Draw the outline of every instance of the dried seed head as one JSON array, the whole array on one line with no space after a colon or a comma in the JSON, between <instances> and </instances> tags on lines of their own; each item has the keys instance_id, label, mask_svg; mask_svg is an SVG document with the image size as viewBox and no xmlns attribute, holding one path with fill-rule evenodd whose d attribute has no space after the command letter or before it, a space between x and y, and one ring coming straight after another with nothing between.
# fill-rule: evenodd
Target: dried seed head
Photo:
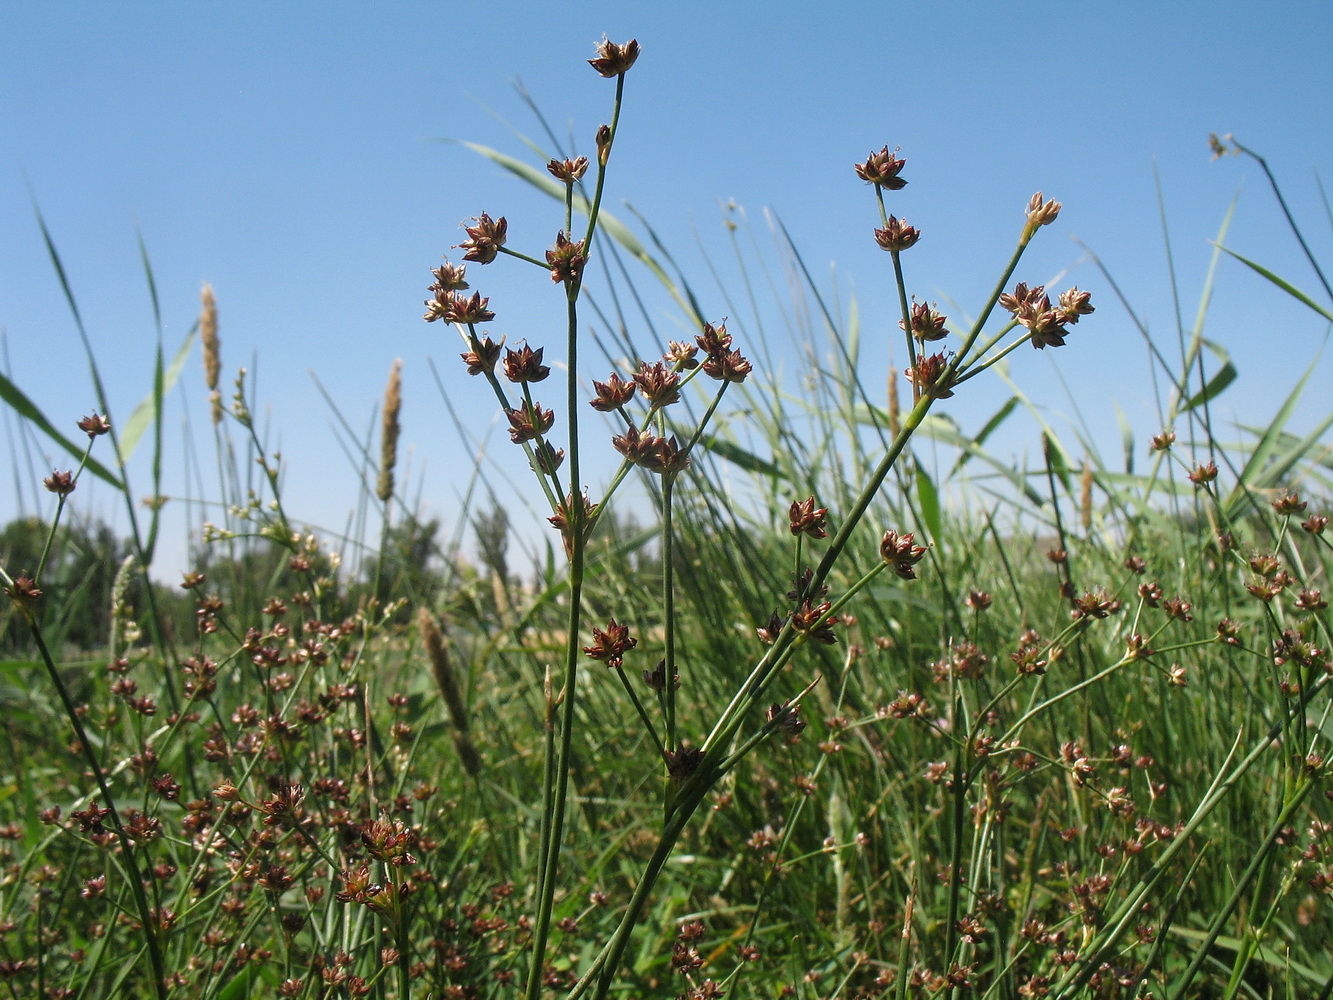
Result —
<instances>
[{"instance_id":1,"label":"dried seed head","mask_svg":"<svg viewBox=\"0 0 1333 1000\"><path fill-rule=\"evenodd\" d=\"M916 578L914 567L923 558L927 551L927 547L914 545L914 533L900 534L892 530L886 530L882 537L880 549L882 559L891 566L898 577L904 580L911 580Z\"/></svg>"},{"instance_id":2,"label":"dried seed head","mask_svg":"<svg viewBox=\"0 0 1333 1000\"><path fill-rule=\"evenodd\" d=\"M564 449L557 448L548 441L542 441L534 446L532 460L529 466L541 475L554 476L563 463L565 456Z\"/></svg>"},{"instance_id":3,"label":"dried seed head","mask_svg":"<svg viewBox=\"0 0 1333 1000\"><path fill-rule=\"evenodd\" d=\"M612 372L605 383L596 381L592 382L597 397L590 401L590 406L599 411L608 412L618 409L626 404L633 396L637 388L637 383L632 380L622 380L618 374Z\"/></svg>"},{"instance_id":4,"label":"dried seed head","mask_svg":"<svg viewBox=\"0 0 1333 1000\"><path fill-rule=\"evenodd\" d=\"M202 345L206 384L209 391L210 407L212 420L215 425L222 420L221 398L218 388L221 366L216 301L210 284L204 283L201 292L201 310L198 323Z\"/></svg>"},{"instance_id":5,"label":"dried seed head","mask_svg":"<svg viewBox=\"0 0 1333 1000\"><path fill-rule=\"evenodd\" d=\"M493 342L488 335L479 339L473 338L474 350L462 353L460 356L467 366L468 374L474 376L485 371L493 371L498 360L503 340L499 343Z\"/></svg>"},{"instance_id":6,"label":"dried seed head","mask_svg":"<svg viewBox=\"0 0 1333 1000\"><path fill-rule=\"evenodd\" d=\"M576 284L580 281L587 258L585 251L585 241L571 241L562 230L557 236L556 244L544 254L550 267L552 280L557 283Z\"/></svg>"},{"instance_id":7,"label":"dried seed head","mask_svg":"<svg viewBox=\"0 0 1333 1000\"><path fill-rule=\"evenodd\" d=\"M697 345L686 342L668 341L668 350L663 356L663 360L671 363L682 370L692 370L699 366L696 357L699 349Z\"/></svg>"},{"instance_id":8,"label":"dried seed head","mask_svg":"<svg viewBox=\"0 0 1333 1000\"><path fill-rule=\"evenodd\" d=\"M804 534L814 538L823 538L828 536L825 524L827 508L815 508L815 499L813 495L807 499L795 501L790 505L789 520L790 532L795 536Z\"/></svg>"},{"instance_id":9,"label":"dried seed head","mask_svg":"<svg viewBox=\"0 0 1333 1000\"><path fill-rule=\"evenodd\" d=\"M1215 461L1211 460L1205 465L1201 464L1196 466L1188 475L1189 480L1197 486L1205 485L1214 481L1219 473Z\"/></svg>"},{"instance_id":10,"label":"dried seed head","mask_svg":"<svg viewBox=\"0 0 1333 1000\"><path fill-rule=\"evenodd\" d=\"M918 229L891 215L884 229L874 229L874 237L879 246L886 251L899 252L911 247L917 243L921 235Z\"/></svg>"},{"instance_id":11,"label":"dried seed head","mask_svg":"<svg viewBox=\"0 0 1333 1000\"><path fill-rule=\"evenodd\" d=\"M899 176L906 161L896 155L897 148L891 153L886 145L879 151L870 153L865 162L855 164L854 168L858 176L869 183L892 190L899 190L907 185L907 181Z\"/></svg>"},{"instance_id":12,"label":"dried seed head","mask_svg":"<svg viewBox=\"0 0 1333 1000\"><path fill-rule=\"evenodd\" d=\"M608 162L613 136L609 125L603 124L598 129L595 138L599 165L604 167Z\"/></svg>"},{"instance_id":13,"label":"dried seed head","mask_svg":"<svg viewBox=\"0 0 1333 1000\"><path fill-rule=\"evenodd\" d=\"M553 159L547 163L547 169L553 176L567 184L571 184L585 176L589 163L588 159L582 155L574 159L567 159L561 160Z\"/></svg>"},{"instance_id":14,"label":"dried seed head","mask_svg":"<svg viewBox=\"0 0 1333 1000\"><path fill-rule=\"evenodd\" d=\"M683 780L694 773L704 758L704 750L683 743L676 751L665 751L664 756L669 776L676 780Z\"/></svg>"},{"instance_id":15,"label":"dried seed head","mask_svg":"<svg viewBox=\"0 0 1333 1000\"><path fill-rule=\"evenodd\" d=\"M596 58L587 61L604 79L623 75L633 66L640 53L640 47L635 38L623 44L612 43L604 36L602 42L598 45Z\"/></svg>"},{"instance_id":16,"label":"dried seed head","mask_svg":"<svg viewBox=\"0 0 1333 1000\"><path fill-rule=\"evenodd\" d=\"M479 218L474 218L475 226L463 226L470 239L458 245L458 249L465 249L464 260L485 264L492 262L506 241L507 235L507 221L503 216L496 222L484 211Z\"/></svg>"},{"instance_id":17,"label":"dried seed head","mask_svg":"<svg viewBox=\"0 0 1333 1000\"><path fill-rule=\"evenodd\" d=\"M708 357L717 357L731 350L732 337L726 331L726 321L724 320L715 325L705 322L701 334L696 337L696 342Z\"/></svg>"},{"instance_id":18,"label":"dried seed head","mask_svg":"<svg viewBox=\"0 0 1333 1000\"><path fill-rule=\"evenodd\" d=\"M513 383L535 383L546 379L550 373L550 368L542 363L544 348L534 350L525 344L519 350L506 350L503 366L506 378Z\"/></svg>"},{"instance_id":19,"label":"dried seed head","mask_svg":"<svg viewBox=\"0 0 1333 1000\"><path fill-rule=\"evenodd\" d=\"M382 411L381 457L376 493L381 502L388 503L393 494L395 482L394 478L397 454L397 445L401 429L399 417L401 409L401 359L397 359L393 364L386 387Z\"/></svg>"},{"instance_id":20,"label":"dried seed head","mask_svg":"<svg viewBox=\"0 0 1333 1000\"><path fill-rule=\"evenodd\" d=\"M946 354L939 353L932 355L919 357L916 365L905 370L904 375L914 386L917 397L927 394L937 399L952 397L953 393L949 386L941 383L941 378L947 366Z\"/></svg>"},{"instance_id":21,"label":"dried seed head","mask_svg":"<svg viewBox=\"0 0 1333 1000\"><path fill-rule=\"evenodd\" d=\"M609 668L618 668L623 666L623 653L637 646L638 640L630 634L629 627L618 623L612 616L605 630L593 628L593 644L583 648L583 652L590 658L604 662Z\"/></svg>"},{"instance_id":22,"label":"dried seed head","mask_svg":"<svg viewBox=\"0 0 1333 1000\"><path fill-rule=\"evenodd\" d=\"M656 473L674 473L680 471L690 464L688 456L680 447L675 437L665 438L655 436L646 431L641 431L630 425L623 434L612 437L613 446L630 462Z\"/></svg>"},{"instance_id":23,"label":"dried seed head","mask_svg":"<svg viewBox=\"0 0 1333 1000\"><path fill-rule=\"evenodd\" d=\"M511 441L516 444L522 444L533 440L549 431L554 424L554 412L550 409L543 409L539 403L525 401L521 407L509 410L506 415L510 424Z\"/></svg>"},{"instance_id":24,"label":"dried seed head","mask_svg":"<svg viewBox=\"0 0 1333 1000\"><path fill-rule=\"evenodd\" d=\"M1066 324L1077 324L1080 316L1090 314L1096 310L1090 303L1090 292L1080 290L1075 286L1062 293L1059 297L1059 310Z\"/></svg>"},{"instance_id":25,"label":"dried seed head","mask_svg":"<svg viewBox=\"0 0 1333 1000\"><path fill-rule=\"evenodd\" d=\"M735 350L722 352L716 355L711 355L702 366L704 373L715 380L736 383L743 382L752 370L752 365L740 352Z\"/></svg>"},{"instance_id":26,"label":"dried seed head","mask_svg":"<svg viewBox=\"0 0 1333 1000\"><path fill-rule=\"evenodd\" d=\"M557 505L556 512L546 520L561 533L566 553L572 556L575 533L580 525L585 538L595 522L598 506L591 503L585 494L579 494L577 500L571 495L561 499Z\"/></svg>"},{"instance_id":27,"label":"dried seed head","mask_svg":"<svg viewBox=\"0 0 1333 1000\"><path fill-rule=\"evenodd\" d=\"M1044 285L1037 285L1030 289L1025 282L1019 282L1012 293L1002 293L997 300L1000 306L1016 316L1025 305L1035 307L1039 302L1046 301L1045 308L1049 308L1049 299L1043 299L1044 293Z\"/></svg>"},{"instance_id":28,"label":"dried seed head","mask_svg":"<svg viewBox=\"0 0 1333 1000\"><path fill-rule=\"evenodd\" d=\"M1042 201L1042 192L1038 191L1032 196L1027 207L1026 212L1029 224L1034 227L1048 225L1057 218L1062 207L1061 203L1052 200Z\"/></svg>"},{"instance_id":29,"label":"dried seed head","mask_svg":"<svg viewBox=\"0 0 1333 1000\"><path fill-rule=\"evenodd\" d=\"M937 311L933 304L919 303L913 302L910 311L910 329L913 336L920 342L931 342L941 340L947 336L947 317ZM904 328L903 320L898 320L900 329Z\"/></svg>"},{"instance_id":30,"label":"dried seed head","mask_svg":"<svg viewBox=\"0 0 1333 1000\"><path fill-rule=\"evenodd\" d=\"M109 433L111 426L108 419L104 416L95 413L79 420L77 426L88 435L90 439Z\"/></svg>"},{"instance_id":31,"label":"dried seed head","mask_svg":"<svg viewBox=\"0 0 1333 1000\"><path fill-rule=\"evenodd\" d=\"M653 410L678 402L680 375L660 360L651 364L642 361L639 371L632 378L638 386L642 395L649 403Z\"/></svg>"},{"instance_id":32,"label":"dried seed head","mask_svg":"<svg viewBox=\"0 0 1333 1000\"><path fill-rule=\"evenodd\" d=\"M74 475L71 471L63 471L53 470L52 474L43 480L44 487L49 491L60 496L67 496L75 490L77 484Z\"/></svg>"},{"instance_id":33,"label":"dried seed head","mask_svg":"<svg viewBox=\"0 0 1333 1000\"><path fill-rule=\"evenodd\" d=\"M435 276L435 281L428 289L433 292L442 291L446 292L467 289L469 285L465 278L466 265L453 265L446 259L440 267L431 269L431 273Z\"/></svg>"}]
</instances>

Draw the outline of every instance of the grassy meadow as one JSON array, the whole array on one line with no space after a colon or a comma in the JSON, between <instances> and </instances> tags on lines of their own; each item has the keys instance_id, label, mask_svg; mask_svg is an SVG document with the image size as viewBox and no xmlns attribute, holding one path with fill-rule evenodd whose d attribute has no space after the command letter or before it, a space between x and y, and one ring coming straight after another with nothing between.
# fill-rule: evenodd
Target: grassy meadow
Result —
<instances>
[{"instance_id":1,"label":"grassy meadow","mask_svg":"<svg viewBox=\"0 0 1333 1000\"><path fill-rule=\"evenodd\" d=\"M1072 351L1115 304L1110 293L1036 287L1021 258L1062 206L1040 194L985 223L1015 228L1014 250L961 324L912 297L914 227L893 214L893 196L911 174L896 150L873 150L846 182L867 187L867 221L902 305L891 384L867 384L861 359L891 350L840 315L779 228L773 258L745 254L734 303L690 285L706 268L602 211L617 183L615 143L638 45L604 42L590 68L605 78L609 107L585 157L555 150L531 164L474 147L551 197L550 248L510 246L506 219L477 216L452 261L435 266L424 319L458 342L473 394L443 407L495 407L529 470L523 502L542 510L545 551L530 561L513 543L522 506L496 504L495 470L483 459L455 524L427 519L401 479L401 378L388 362L380 428L364 454L358 517L380 534L372 555L341 558L340 535L306 526L300 496L286 495L246 376L223 373L214 296L205 289L197 332L207 385L196 392L198 452L218 455L212 498L223 515L201 529L183 582L155 575L161 504L143 506L121 459L134 445L153 453L151 495L160 494L164 399L178 379L197 380L197 355L159 358L145 403L131 414L44 413L8 379L5 404L70 465L48 477L50 517L0 534L5 604L0 649L0 995L15 998L803 998L1327 998L1333 994L1333 784L1330 780L1329 424L1296 432L1288 419L1307 386L1299 371L1266 428L1245 439L1214 432L1214 401L1244 384L1198 323L1170 345L1145 339L1165 421L1152 440L1126 440L1132 466L1109 466L1086 441L1044 424L1026 467L990 448L1038 408L1017 392L979 429L949 418L950 399L1046 350ZM527 269L534 291L564 293L547 329L565 329L564 342L505 344L492 340L487 268ZM807 365L796 392L773 371L760 337L737 318L768 287L805 304L785 315ZM128 537L106 537L72 516L89 476L124 494ZM637 309L647 289L672 295L691 337L658 343ZM1333 294L1313 296L1221 248L1213 264L1252 268L1332 322Z\"/></svg>"}]
</instances>

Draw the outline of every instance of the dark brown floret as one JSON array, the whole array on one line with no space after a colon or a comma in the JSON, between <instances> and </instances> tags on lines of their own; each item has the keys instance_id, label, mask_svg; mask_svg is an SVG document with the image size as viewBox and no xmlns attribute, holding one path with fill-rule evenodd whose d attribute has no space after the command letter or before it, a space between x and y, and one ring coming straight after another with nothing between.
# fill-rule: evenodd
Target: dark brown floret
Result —
<instances>
[{"instance_id":1,"label":"dark brown floret","mask_svg":"<svg viewBox=\"0 0 1333 1000\"><path fill-rule=\"evenodd\" d=\"M503 340L499 343L492 341L489 335L474 341L475 349L461 354L460 356L467 366L468 374L474 376L485 371L493 371L498 360Z\"/></svg>"},{"instance_id":2,"label":"dark brown floret","mask_svg":"<svg viewBox=\"0 0 1333 1000\"><path fill-rule=\"evenodd\" d=\"M498 221L493 219L484 211L480 217L473 220L477 225L464 227L470 239L458 245L458 249L465 249L464 260L485 264L494 260L507 238L507 220L502 216Z\"/></svg>"},{"instance_id":3,"label":"dark brown floret","mask_svg":"<svg viewBox=\"0 0 1333 1000\"><path fill-rule=\"evenodd\" d=\"M710 377L720 381L736 383L743 382L752 370L752 364L736 350L722 352L717 355L710 355L709 359L702 366L704 373Z\"/></svg>"},{"instance_id":4,"label":"dark brown floret","mask_svg":"<svg viewBox=\"0 0 1333 1000\"><path fill-rule=\"evenodd\" d=\"M886 530L882 538L880 549L882 559L893 568L896 575L905 580L916 579L914 568L926 554L927 547L914 545L914 533L900 534L892 530Z\"/></svg>"},{"instance_id":5,"label":"dark brown floret","mask_svg":"<svg viewBox=\"0 0 1333 1000\"><path fill-rule=\"evenodd\" d=\"M556 244L544 254L550 268L552 280L557 283L576 284L580 281L587 259L585 251L585 241L572 241L562 230L557 235Z\"/></svg>"},{"instance_id":6,"label":"dark brown floret","mask_svg":"<svg viewBox=\"0 0 1333 1000\"><path fill-rule=\"evenodd\" d=\"M592 382L597 397L589 402L594 409L605 412L616 410L628 403L636 391L637 383L632 380L622 380L618 374L613 372L605 383L596 381Z\"/></svg>"},{"instance_id":7,"label":"dark brown floret","mask_svg":"<svg viewBox=\"0 0 1333 1000\"><path fill-rule=\"evenodd\" d=\"M650 364L646 362L641 363L639 371L633 376L633 380L639 386L640 392L654 410L679 401L679 374L660 361Z\"/></svg>"},{"instance_id":8,"label":"dark brown floret","mask_svg":"<svg viewBox=\"0 0 1333 1000\"><path fill-rule=\"evenodd\" d=\"M906 161L896 155L897 150L890 152L886 144L879 152L872 151L865 162L854 165L857 176L868 182L892 190L899 190L907 185L907 181L899 176Z\"/></svg>"},{"instance_id":9,"label":"dark brown floret","mask_svg":"<svg viewBox=\"0 0 1333 1000\"><path fill-rule=\"evenodd\" d=\"M516 383L528 382L533 383L546 379L550 373L550 368L542 363L544 348L533 349L526 345L519 349L506 351L503 365L506 378L510 381Z\"/></svg>"},{"instance_id":10,"label":"dark brown floret","mask_svg":"<svg viewBox=\"0 0 1333 1000\"><path fill-rule=\"evenodd\" d=\"M597 57L587 61L602 77L610 78L622 75L632 67L640 54L640 46L636 39L632 39L626 43L620 44L612 43L605 36L597 48Z\"/></svg>"},{"instance_id":11,"label":"dark brown floret","mask_svg":"<svg viewBox=\"0 0 1333 1000\"><path fill-rule=\"evenodd\" d=\"M554 412L549 409L542 409L540 404L525 402L522 407L510 410L507 414L510 425L510 435L513 443L520 444L534 439L550 430L554 422Z\"/></svg>"},{"instance_id":12,"label":"dark brown floret","mask_svg":"<svg viewBox=\"0 0 1333 1000\"><path fill-rule=\"evenodd\" d=\"M920 238L920 231L906 222L891 215L884 229L874 229L874 237L879 246L886 251L896 251L900 252L914 245Z\"/></svg>"},{"instance_id":13,"label":"dark brown floret","mask_svg":"<svg viewBox=\"0 0 1333 1000\"><path fill-rule=\"evenodd\" d=\"M807 500L793 501L790 506L789 521L790 532L794 535L806 534L813 538L823 538L827 536L825 524L827 508L815 508L815 498L811 495Z\"/></svg>"},{"instance_id":14,"label":"dark brown floret","mask_svg":"<svg viewBox=\"0 0 1333 1000\"><path fill-rule=\"evenodd\" d=\"M586 157L580 156L574 159L567 158L563 160L553 159L547 163L547 170L559 180L569 184L582 178L586 172L589 162Z\"/></svg>"}]
</instances>

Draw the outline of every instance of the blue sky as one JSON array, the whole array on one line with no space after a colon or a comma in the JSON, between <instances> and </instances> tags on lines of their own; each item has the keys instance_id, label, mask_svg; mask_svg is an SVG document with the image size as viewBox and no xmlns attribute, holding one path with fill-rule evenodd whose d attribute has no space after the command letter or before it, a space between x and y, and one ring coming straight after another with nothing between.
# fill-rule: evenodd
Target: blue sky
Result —
<instances>
[{"instance_id":1,"label":"blue sky","mask_svg":"<svg viewBox=\"0 0 1333 1000\"><path fill-rule=\"evenodd\" d=\"M94 403L78 340L34 219L39 207L66 267L112 397L113 415L123 419L146 391L156 334L136 241L141 236L154 269L169 352L196 320L200 284L211 281L219 301L225 371L257 364L261 416L287 460L287 500L299 516L340 531L355 503L356 478L312 371L356 429L368 428L393 359L404 359L406 443L412 445L413 495L448 524L472 459L453 431L426 359L436 360L447 396L485 435L493 408L483 387L462 374L451 334L419 318L431 267L463 237L458 222L483 211L509 216L512 243L539 256L561 221L555 207L444 136L527 154L506 122L537 138L541 132L510 84L519 77L556 128L587 152L614 90L585 65L601 35L641 41L644 54L630 75L607 207L622 214L625 199L649 218L719 318L728 312L695 250L727 255L720 204L732 198L755 220L771 206L821 279L836 261L839 289L858 298L866 334L900 353L887 257L871 241L877 210L850 166L884 144L901 147L910 184L890 206L926 233L907 259L909 286L918 296L978 308L1013 245L1028 195L1039 188L1065 205L1018 276L1092 289L1098 311L1061 352L1023 352L1013 373L1056 422L1071 408L1056 367L1096 432L1115 445L1114 399L1146 434L1155 430L1142 341L1075 239L1098 253L1153 334L1174 345L1175 325L1154 176L1160 177L1184 316L1193 321L1213 239L1233 197L1239 198L1228 241L1313 293L1317 288L1255 164L1239 158L1210 163L1207 134L1231 132L1268 158L1322 260L1333 261L1333 244L1314 175L1333 161L1333 75L1327 55L1333 12L1329 3L856 4L615 3L141 4L9 3L0 7L0 309L8 374L56 422L71 427ZM1208 331L1235 355L1244 387L1224 399L1223 416L1262 422L1324 342L1325 326L1233 263L1222 263ZM558 290L512 263L470 273L499 315L495 331L560 352ZM186 415L206 468L213 461L197 353L170 404L168 462L178 468ZM50 499L30 484L66 461L51 451L5 462L0 518ZM949 403L963 427L975 429L1003 393L997 385ZM1310 427L1329 407L1325 364L1296 421ZM112 497L77 493L84 510L116 519ZM178 503L177 553L191 521ZM1016 437L1007 447L1032 453L1035 439ZM678 329L663 302L660 329ZM509 446L492 430L493 452Z\"/></svg>"}]
</instances>

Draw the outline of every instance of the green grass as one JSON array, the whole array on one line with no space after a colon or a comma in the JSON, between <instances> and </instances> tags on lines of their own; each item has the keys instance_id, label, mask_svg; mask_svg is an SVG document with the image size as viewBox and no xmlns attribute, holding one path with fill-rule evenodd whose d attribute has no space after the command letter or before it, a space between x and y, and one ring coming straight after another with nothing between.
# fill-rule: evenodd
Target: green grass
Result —
<instances>
[{"instance_id":1,"label":"green grass","mask_svg":"<svg viewBox=\"0 0 1333 1000\"><path fill-rule=\"evenodd\" d=\"M1020 468L989 449L1017 414L1039 412L1018 387L1031 336L1077 353L1082 327L1013 302L1023 251L1051 206L1037 199L971 328L952 330L932 379L897 380L902 407L863 380L872 344L775 223L776 255L763 251L743 219L731 229L740 281L706 293L686 275L721 273L712 260L674 260L641 219L635 231L600 210L627 78L620 65L606 158L570 184L490 149L472 148L553 195L589 255L587 274L559 272L568 377L514 382L482 365L466 404L553 410L524 446L537 469L525 500L568 523L530 568L505 543L523 505L500 508L497 467L474 469L462 518L489 539L470 563L411 502L372 446L353 448L365 484L358 523L382 525L377 553L335 565L336 538L308 533L256 426L245 379L215 430L217 523L201 537L187 594L152 582L157 510L134 514L126 547L83 559L97 533L68 527L67 497L53 497L48 539L26 526L0 549L8 602L0 668L0 989L13 997L754 997L1327 997L1333 989L1329 681L1327 423L1303 435L1287 426L1308 372L1264 428L1239 444L1219 441L1210 410L1240 375L1205 331L1206 307L1174 349L1150 342L1169 439L1125 442L1145 473L1105 465L1090 442L1042 423L1038 465ZM681 402L647 408L639 395L609 416L628 459L603 482L586 475L613 435L583 408L605 366L578 359L588 325L610 358L659 358L632 306L662 287L703 342L693 368L678 348L656 379L682 378ZM0 388L13 410L133 501L124 460L137 442L162 453L162 400L193 337L170 364L160 349L146 401L114 436L77 444L8 380ZM796 392L758 352L748 378L713 339L700 302L732 315L737 350L789 335L808 364ZM951 419L947 394L999 371L1014 393L980 428ZM895 163L886 150L868 160L878 204L867 228L888 230ZM478 354L487 329L441 288L441 309ZM909 326L910 240L885 258ZM542 254L504 246L489 267L538 265L531 280L551 290ZM759 328L764 289L805 307L780 310L788 329ZM489 229L479 224L467 295L484 285ZM1239 252L1227 251L1324 316L1329 309ZM400 429L389 389L382 435L390 457ZM624 501L633 480L652 498L655 521ZM934 341L906 339L911 364L928 363ZM638 451L634 432L678 442Z\"/></svg>"}]
</instances>

